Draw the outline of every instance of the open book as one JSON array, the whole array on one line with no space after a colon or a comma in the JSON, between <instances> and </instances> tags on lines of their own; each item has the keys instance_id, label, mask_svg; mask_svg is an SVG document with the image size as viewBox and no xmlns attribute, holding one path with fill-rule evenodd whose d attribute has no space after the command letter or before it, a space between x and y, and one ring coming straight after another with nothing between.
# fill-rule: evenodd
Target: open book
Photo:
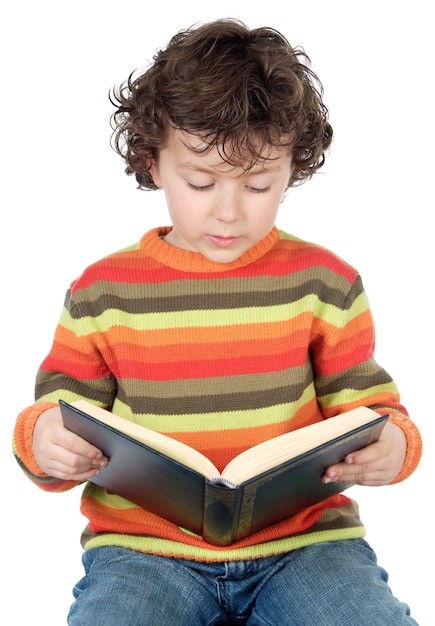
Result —
<instances>
[{"instance_id":1,"label":"open book","mask_svg":"<svg viewBox=\"0 0 435 626\"><path fill-rule=\"evenodd\" d=\"M349 485L343 482L323 484L321 478L326 468L343 460L346 455L377 440L388 417L365 407L361 407L340 415L282 435L261 443L243 452L231 461L221 474L207 457L185 444L165 435L141 426L83 400L69 404L59 400L65 427L99 448L109 459L109 465L91 479L94 483L198 535L211 544L224 546L266 527L346 489Z\"/></svg>"}]
</instances>

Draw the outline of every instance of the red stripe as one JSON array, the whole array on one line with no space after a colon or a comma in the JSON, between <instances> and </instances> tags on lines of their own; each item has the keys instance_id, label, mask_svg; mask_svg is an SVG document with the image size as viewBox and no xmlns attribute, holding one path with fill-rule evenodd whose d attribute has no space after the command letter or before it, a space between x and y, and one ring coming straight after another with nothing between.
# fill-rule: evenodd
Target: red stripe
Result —
<instances>
[{"instance_id":1,"label":"red stripe","mask_svg":"<svg viewBox=\"0 0 435 626\"><path fill-rule=\"evenodd\" d=\"M143 251L137 250L127 253L127 257L118 256L108 257L96 263L76 281L72 284L72 290L83 289L97 281L105 280L129 284L134 283L144 283L155 284L168 281L169 276L174 280L215 280L231 278L241 278L266 275L273 276L287 276L315 266L326 267L335 273L343 276L352 283L356 275L355 270L340 259L325 249L300 243L300 250L294 242L282 242L274 255L266 255L253 266L237 268L223 273L217 277L214 272L184 272L161 265L149 257L144 257Z\"/></svg>"},{"instance_id":2,"label":"red stripe","mask_svg":"<svg viewBox=\"0 0 435 626\"><path fill-rule=\"evenodd\" d=\"M289 351L280 355L259 355L255 357L247 357L190 361L190 360L158 363L145 363L141 361L126 360L109 363L113 374L118 378L131 378L156 381L179 380L190 378L201 378L263 373L278 371L292 367L302 366L306 359L306 351L302 349L297 351Z\"/></svg>"}]
</instances>

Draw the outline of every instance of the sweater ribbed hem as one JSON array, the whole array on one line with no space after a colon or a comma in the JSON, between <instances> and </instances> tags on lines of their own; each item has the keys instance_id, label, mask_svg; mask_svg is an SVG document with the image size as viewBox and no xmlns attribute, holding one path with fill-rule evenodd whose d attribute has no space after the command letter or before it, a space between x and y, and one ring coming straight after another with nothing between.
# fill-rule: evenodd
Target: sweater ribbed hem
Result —
<instances>
[{"instance_id":1,"label":"sweater ribbed hem","mask_svg":"<svg viewBox=\"0 0 435 626\"><path fill-rule=\"evenodd\" d=\"M257 559L284 553L321 542L363 538L366 534L365 526L361 526L320 531L315 531L255 545L251 545L240 549L229 549L218 551L206 548L202 548L158 538L148 537L136 537L127 535L105 534L96 537L83 544L86 550L110 546L116 546L147 553L168 557L207 562L215 562Z\"/></svg>"}]
</instances>

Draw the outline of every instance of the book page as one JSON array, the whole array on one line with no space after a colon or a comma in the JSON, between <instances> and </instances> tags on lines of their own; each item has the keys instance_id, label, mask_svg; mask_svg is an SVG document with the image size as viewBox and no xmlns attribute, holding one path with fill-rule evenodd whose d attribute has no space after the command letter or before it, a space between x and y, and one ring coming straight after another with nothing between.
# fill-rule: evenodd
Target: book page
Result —
<instances>
[{"instance_id":1,"label":"book page","mask_svg":"<svg viewBox=\"0 0 435 626\"><path fill-rule=\"evenodd\" d=\"M71 406L75 407L84 413L93 417L102 423L144 444L186 466L202 474L209 479L219 476L219 472L213 463L206 457L198 451L187 445L162 433L157 432L135 423L112 413L85 400L79 400L71 403Z\"/></svg>"},{"instance_id":2,"label":"book page","mask_svg":"<svg viewBox=\"0 0 435 626\"><path fill-rule=\"evenodd\" d=\"M343 434L366 424L380 415L367 407L360 407L350 411L314 424L284 434L259 444L243 452L231 461L222 472L222 476L232 482L239 484L248 479L274 468L284 462L311 450Z\"/></svg>"}]
</instances>

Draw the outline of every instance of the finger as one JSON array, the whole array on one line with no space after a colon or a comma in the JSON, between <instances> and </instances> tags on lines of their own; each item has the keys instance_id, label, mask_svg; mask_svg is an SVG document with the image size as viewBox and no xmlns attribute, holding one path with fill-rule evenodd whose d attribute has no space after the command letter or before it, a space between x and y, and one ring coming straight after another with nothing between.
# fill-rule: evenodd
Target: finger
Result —
<instances>
[{"instance_id":1,"label":"finger","mask_svg":"<svg viewBox=\"0 0 435 626\"><path fill-rule=\"evenodd\" d=\"M107 461L102 452L97 448L82 438L68 430L64 429L62 438L59 440L58 445L73 454L83 458L89 461L97 461L100 466L102 462Z\"/></svg>"},{"instance_id":2,"label":"finger","mask_svg":"<svg viewBox=\"0 0 435 626\"><path fill-rule=\"evenodd\" d=\"M66 435L61 434L56 440L46 445L44 454L45 460L45 472L57 478L75 480L92 477L97 474L99 470L107 465L108 459L103 455L101 451L76 435L67 431Z\"/></svg>"},{"instance_id":3,"label":"finger","mask_svg":"<svg viewBox=\"0 0 435 626\"><path fill-rule=\"evenodd\" d=\"M47 472L49 475L62 480L69 480L80 481L89 480L96 476L107 463L106 459L99 461L95 461L70 453L64 449L56 450L48 463Z\"/></svg>"},{"instance_id":4,"label":"finger","mask_svg":"<svg viewBox=\"0 0 435 626\"><path fill-rule=\"evenodd\" d=\"M354 484L376 486L381 485L386 483L386 474L385 469L380 463L364 464L353 464L341 463L326 470L322 479L323 483L341 482L352 485Z\"/></svg>"},{"instance_id":5,"label":"finger","mask_svg":"<svg viewBox=\"0 0 435 626\"><path fill-rule=\"evenodd\" d=\"M353 485L376 486L380 486L385 484L385 475L384 471L366 471L362 470L358 472L353 472L349 474L343 474L340 480L346 483Z\"/></svg>"},{"instance_id":6,"label":"finger","mask_svg":"<svg viewBox=\"0 0 435 626\"><path fill-rule=\"evenodd\" d=\"M344 462L347 464L367 465L371 463L378 462L386 456L387 452L387 447L381 442L378 441L359 450L357 450L349 454L345 457Z\"/></svg>"}]
</instances>

